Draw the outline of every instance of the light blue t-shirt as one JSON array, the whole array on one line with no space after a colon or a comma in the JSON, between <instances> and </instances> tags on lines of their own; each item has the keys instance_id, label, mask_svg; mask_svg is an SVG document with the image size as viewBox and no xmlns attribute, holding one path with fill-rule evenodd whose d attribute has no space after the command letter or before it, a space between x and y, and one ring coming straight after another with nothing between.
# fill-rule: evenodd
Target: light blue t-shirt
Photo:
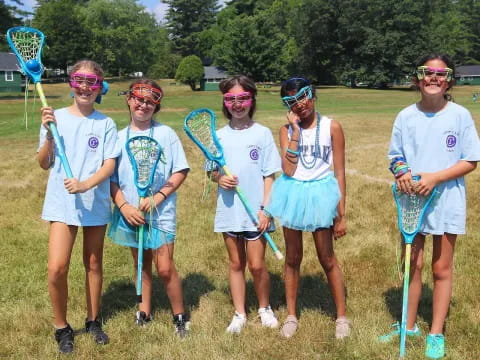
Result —
<instances>
[{"instance_id":1,"label":"light blue t-shirt","mask_svg":"<svg viewBox=\"0 0 480 360\"><path fill-rule=\"evenodd\" d=\"M158 162L151 191L152 194L158 192L165 184L173 173L183 170L190 169L180 140L175 132L169 127L160 123L154 122L153 132L149 130L141 131L129 131L130 138L137 136L151 136L157 140L163 151L163 154ZM114 174L111 178L111 181L117 183L122 191L126 201L132 204L138 205L139 201L138 191L135 185L133 169L125 146L127 139L127 127L119 132L119 141L121 145L121 154L117 161L117 166ZM177 194L175 192L167 197L157 208L153 209L151 213L145 214L146 221L156 228L174 234L176 233L176 202Z\"/></svg>"},{"instance_id":2,"label":"light blue t-shirt","mask_svg":"<svg viewBox=\"0 0 480 360\"><path fill-rule=\"evenodd\" d=\"M116 127L114 121L110 118L96 110L86 117L79 117L71 114L67 108L62 108L54 112L57 123L57 128L63 143L68 160L74 177L81 181L88 179L100 169L104 160L116 158L120 152ZM96 226L108 224L110 220L110 184L108 179L84 193L74 194L69 194L64 185L66 176L55 146L55 156L54 163L50 171L42 214L42 219L49 221L57 221L76 226ZM47 130L42 126L40 132L39 150L46 141Z\"/></svg>"},{"instance_id":3,"label":"light blue t-shirt","mask_svg":"<svg viewBox=\"0 0 480 360\"><path fill-rule=\"evenodd\" d=\"M249 129L235 130L228 125L218 131L217 135L223 148L227 167L233 175L238 176L239 185L255 214L259 211L263 201L264 191L264 178L281 170L281 160L271 132L271 130L255 122ZM258 231L249 216L235 190L225 190L218 187L214 232L225 232Z\"/></svg>"},{"instance_id":4,"label":"light blue t-shirt","mask_svg":"<svg viewBox=\"0 0 480 360\"><path fill-rule=\"evenodd\" d=\"M404 156L414 175L423 172L435 172L449 168L461 160L470 161L480 161L480 141L472 118L468 110L450 101L445 108L437 113L426 113L419 110L416 104L411 105L400 112L394 123L388 157ZM444 233L465 234L466 208L466 197L464 176L437 185L437 190L441 193L427 212L420 230L426 233L440 235Z\"/></svg>"}]
</instances>

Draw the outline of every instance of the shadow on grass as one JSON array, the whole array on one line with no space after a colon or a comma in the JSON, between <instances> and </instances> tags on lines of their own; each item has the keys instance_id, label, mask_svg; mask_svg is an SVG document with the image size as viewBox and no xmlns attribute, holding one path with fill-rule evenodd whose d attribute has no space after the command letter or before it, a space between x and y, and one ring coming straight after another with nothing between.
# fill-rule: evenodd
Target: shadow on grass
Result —
<instances>
[{"instance_id":1,"label":"shadow on grass","mask_svg":"<svg viewBox=\"0 0 480 360\"><path fill-rule=\"evenodd\" d=\"M395 287L391 288L384 292L384 296L385 302L390 313L392 317L400 322L402 313L403 287ZM433 291L428 285L424 284L422 286L422 294L419 305L418 310L418 317L430 325L432 321L432 307Z\"/></svg>"},{"instance_id":2,"label":"shadow on grass","mask_svg":"<svg viewBox=\"0 0 480 360\"><path fill-rule=\"evenodd\" d=\"M300 276L300 281L298 290L297 305L297 313L300 318L303 309L310 309L317 310L326 314L330 317L336 319L336 309L331 292L323 275L307 275L305 276ZM271 285L270 292L270 304L273 310L277 310L282 306L286 306L285 295L285 284L283 278L277 274L270 273L270 281ZM253 279L248 279L246 285L246 309L258 308L258 302L254 288ZM229 287L223 289L225 293L229 294Z\"/></svg>"},{"instance_id":3,"label":"shadow on grass","mask_svg":"<svg viewBox=\"0 0 480 360\"><path fill-rule=\"evenodd\" d=\"M133 281L126 280L112 281L102 296L102 316L104 321L107 321L121 311L132 308L136 305L136 291ZM200 297L216 289L204 274L196 273L189 273L182 281L183 295L185 304L185 308L191 311L199 306ZM162 282L156 275L153 279L152 302L152 313L157 309L167 310L171 309L170 303Z\"/></svg>"}]
</instances>

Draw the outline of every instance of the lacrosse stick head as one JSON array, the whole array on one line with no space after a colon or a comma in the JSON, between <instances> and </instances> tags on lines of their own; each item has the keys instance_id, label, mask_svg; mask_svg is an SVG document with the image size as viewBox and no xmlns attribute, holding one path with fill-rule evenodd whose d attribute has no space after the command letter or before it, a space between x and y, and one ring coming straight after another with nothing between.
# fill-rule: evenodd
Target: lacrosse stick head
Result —
<instances>
[{"instance_id":1,"label":"lacrosse stick head","mask_svg":"<svg viewBox=\"0 0 480 360\"><path fill-rule=\"evenodd\" d=\"M28 77L35 83L40 82L44 67L41 61L41 54L45 39L44 34L40 31L33 28L20 26L22 27L15 27L8 29L6 37L9 45L11 49L16 56L22 71Z\"/></svg>"},{"instance_id":2,"label":"lacrosse stick head","mask_svg":"<svg viewBox=\"0 0 480 360\"><path fill-rule=\"evenodd\" d=\"M145 197L149 192L154 179L156 168L162 152L161 146L159 144L156 140L148 136L136 136L129 139L126 144L126 148L134 173L134 182L140 197Z\"/></svg>"},{"instance_id":3,"label":"lacrosse stick head","mask_svg":"<svg viewBox=\"0 0 480 360\"><path fill-rule=\"evenodd\" d=\"M397 189L395 182L392 186L393 195L397 206L398 225L401 232L404 236L405 242L407 244L412 243L415 236L418 232L422 223L425 212L436 195L437 193L435 187L428 196L424 196L417 193L413 193L411 194L403 192ZM420 179L417 175L413 177L414 183Z\"/></svg>"},{"instance_id":4,"label":"lacrosse stick head","mask_svg":"<svg viewBox=\"0 0 480 360\"><path fill-rule=\"evenodd\" d=\"M219 167L223 167L225 164L223 149L216 135L216 118L214 113L210 109L202 108L190 112L185 119L184 124L184 129L187 134L192 140L201 150L203 152L207 159L217 163Z\"/></svg>"}]
</instances>

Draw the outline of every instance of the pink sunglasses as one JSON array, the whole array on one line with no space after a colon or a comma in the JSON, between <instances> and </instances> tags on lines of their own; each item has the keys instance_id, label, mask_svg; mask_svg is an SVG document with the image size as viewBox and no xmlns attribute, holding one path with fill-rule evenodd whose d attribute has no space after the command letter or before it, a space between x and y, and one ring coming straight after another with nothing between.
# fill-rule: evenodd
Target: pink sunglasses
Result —
<instances>
[{"instance_id":1,"label":"pink sunglasses","mask_svg":"<svg viewBox=\"0 0 480 360\"><path fill-rule=\"evenodd\" d=\"M235 103L239 103L242 107L246 108L250 106L251 106L253 98L252 94L249 92L241 92L243 93L236 94L230 93L226 93L223 95L224 99L224 103L227 108L231 109Z\"/></svg>"}]
</instances>

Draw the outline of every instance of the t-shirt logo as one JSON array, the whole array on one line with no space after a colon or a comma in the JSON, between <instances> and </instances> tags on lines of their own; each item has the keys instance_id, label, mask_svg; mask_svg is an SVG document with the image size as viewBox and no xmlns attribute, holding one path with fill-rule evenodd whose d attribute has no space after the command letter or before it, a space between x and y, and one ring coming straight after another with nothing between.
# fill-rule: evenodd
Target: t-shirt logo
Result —
<instances>
[{"instance_id":1,"label":"t-shirt logo","mask_svg":"<svg viewBox=\"0 0 480 360\"><path fill-rule=\"evenodd\" d=\"M258 160L259 158L259 153L257 149L252 149L250 152L250 158L253 160Z\"/></svg>"},{"instance_id":2,"label":"t-shirt logo","mask_svg":"<svg viewBox=\"0 0 480 360\"><path fill-rule=\"evenodd\" d=\"M448 148L451 148L455 146L456 145L456 141L457 141L455 136L453 135L448 135L446 139L446 144Z\"/></svg>"},{"instance_id":3,"label":"t-shirt logo","mask_svg":"<svg viewBox=\"0 0 480 360\"><path fill-rule=\"evenodd\" d=\"M89 138L88 143L89 147L93 149L96 149L98 147L99 143L99 141L97 137L93 136Z\"/></svg>"}]
</instances>

